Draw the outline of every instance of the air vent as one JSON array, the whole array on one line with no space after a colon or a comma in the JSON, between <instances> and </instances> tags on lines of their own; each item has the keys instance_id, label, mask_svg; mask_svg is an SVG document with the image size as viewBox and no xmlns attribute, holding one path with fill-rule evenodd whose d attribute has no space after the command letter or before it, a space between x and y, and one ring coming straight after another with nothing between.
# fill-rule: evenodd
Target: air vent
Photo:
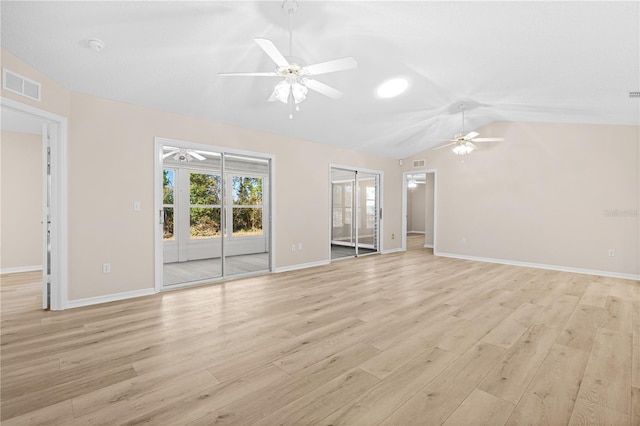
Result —
<instances>
[{"instance_id":1,"label":"air vent","mask_svg":"<svg viewBox=\"0 0 640 426\"><path fill-rule=\"evenodd\" d=\"M33 100L40 101L41 99L41 87L40 83L34 81L26 78L18 74L3 68L3 89L16 93Z\"/></svg>"},{"instance_id":2,"label":"air vent","mask_svg":"<svg viewBox=\"0 0 640 426\"><path fill-rule=\"evenodd\" d=\"M629 97L632 98L640 98L640 91L631 91L633 92L629 92Z\"/></svg>"},{"instance_id":3,"label":"air vent","mask_svg":"<svg viewBox=\"0 0 640 426\"><path fill-rule=\"evenodd\" d=\"M421 160L414 160L413 163L413 167L416 168L424 167L426 163L427 162L423 159Z\"/></svg>"}]
</instances>

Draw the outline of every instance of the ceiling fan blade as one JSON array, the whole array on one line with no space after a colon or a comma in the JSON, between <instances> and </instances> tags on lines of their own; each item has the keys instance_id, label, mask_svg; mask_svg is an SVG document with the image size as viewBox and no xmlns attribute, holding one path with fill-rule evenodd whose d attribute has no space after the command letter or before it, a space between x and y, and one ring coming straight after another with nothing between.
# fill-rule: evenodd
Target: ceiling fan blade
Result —
<instances>
[{"instance_id":1,"label":"ceiling fan blade","mask_svg":"<svg viewBox=\"0 0 640 426\"><path fill-rule=\"evenodd\" d=\"M219 76L266 76L270 77L274 76L278 76L278 74L274 72L239 72L237 73L218 73Z\"/></svg>"},{"instance_id":2,"label":"ceiling fan blade","mask_svg":"<svg viewBox=\"0 0 640 426\"><path fill-rule=\"evenodd\" d=\"M193 157L201 161L206 160L206 157L192 150L189 150L188 153Z\"/></svg>"},{"instance_id":3,"label":"ceiling fan blade","mask_svg":"<svg viewBox=\"0 0 640 426\"><path fill-rule=\"evenodd\" d=\"M279 67L287 67L290 65L289 63L273 43L269 40L265 38L260 38L258 37L253 39Z\"/></svg>"},{"instance_id":4,"label":"ceiling fan blade","mask_svg":"<svg viewBox=\"0 0 640 426\"><path fill-rule=\"evenodd\" d=\"M446 144L433 148L431 149L436 150L441 149L449 146L457 144L459 142L454 141L453 142Z\"/></svg>"},{"instance_id":5,"label":"ceiling fan blade","mask_svg":"<svg viewBox=\"0 0 640 426\"><path fill-rule=\"evenodd\" d=\"M350 69L357 68L358 65L356 60L352 57L347 57L343 58L320 63L315 64L304 67L303 68L304 71L311 75L316 75L333 72L341 71Z\"/></svg>"},{"instance_id":6,"label":"ceiling fan blade","mask_svg":"<svg viewBox=\"0 0 640 426\"><path fill-rule=\"evenodd\" d=\"M472 139L480 135L476 132L468 132L463 138L463 139L468 140Z\"/></svg>"},{"instance_id":7,"label":"ceiling fan blade","mask_svg":"<svg viewBox=\"0 0 640 426\"><path fill-rule=\"evenodd\" d=\"M179 152L179 150L173 150L175 151L171 151L163 154L163 159L167 159L166 158Z\"/></svg>"},{"instance_id":8,"label":"ceiling fan blade","mask_svg":"<svg viewBox=\"0 0 640 426\"><path fill-rule=\"evenodd\" d=\"M504 138L475 138L470 141L474 142L500 142L504 141Z\"/></svg>"},{"instance_id":9,"label":"ceiling fan blade","mask_svg":"<svg viewBox=\"0 0 640 426\"><path fill-rule=\"evenodd\" d=\"M329 97L333 99L338 99L344 96L342 92L332 87L313 79L304 79L304 85L310 89Z\"/></svg>"}]
</instances>

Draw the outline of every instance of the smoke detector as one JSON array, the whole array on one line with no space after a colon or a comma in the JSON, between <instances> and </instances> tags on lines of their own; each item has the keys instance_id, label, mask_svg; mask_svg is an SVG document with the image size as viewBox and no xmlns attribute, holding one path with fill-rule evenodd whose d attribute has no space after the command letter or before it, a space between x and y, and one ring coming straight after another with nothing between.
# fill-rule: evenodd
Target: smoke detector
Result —
<instances>
[{"instance_id":1,"label":"smoke detector","mask_svg":"<svg viewBox=\"0 0 640 426\"><path fill-rule=\"evenodd\" d=\"M88 47L94 51L99 52L103 50L105 46L105 44L102 40L95 38L93 38L88 41Z\"/></svg>"}]
</instances>

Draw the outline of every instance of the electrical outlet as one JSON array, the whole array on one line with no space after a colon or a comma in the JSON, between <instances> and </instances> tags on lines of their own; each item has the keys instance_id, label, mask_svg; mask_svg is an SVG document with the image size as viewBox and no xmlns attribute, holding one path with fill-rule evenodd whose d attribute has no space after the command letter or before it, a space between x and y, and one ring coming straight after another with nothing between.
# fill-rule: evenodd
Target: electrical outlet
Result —
<instances>
[{"instance_id":1,"label":"electrical outlet","mask_svg":"<svg viewBox=\"0 0 640 426\"><path fill-rule=\"evenodd\" d=\"M302 251L302 243L300 242L299 241L297 249L298 251Z\"/></svg>"},{"instance_id":2,"label":"electrical outlet","mask_svg":"<svg viewBox=\"0 0 640 426\"><path fill-rule=\"evenodd\" d=\"M608 254L608 256L613 257L615 256L615 249L609 249Z\"/></svg>"},{"instance_id":3,"label":"electrical outlet","mask_svg":"<svg viewBox=\"0 0 640 426\"><path fill-rule=\"evenodd\" d=\"M391 234L391 238L392 240L395 239L395 234Z\"/></svg>"},{"instance_id":4,"label":"electrical outlet","mask_svg":"<svg viewBox=\"0 0 640 426\"><path fill-rule=\"evenodd\" d=\"M103 273L109 273L111 272L110 267L110 263L104 263L102 269L103 269Z\"/></svg>"},{"instance_id":5,"label":"electrical outlet","mask_svg":"<svg viewBox=\"0 0 640 426\"><path fill-rule=\"evenodd\" d=\"M139 201L134 201L133 206L133 211L141 211L141 202Z\"/></svg>"},{"instance_id":6,"label":"electrical outlet","mask_svg":"<svg viewBox=\"0 0 640 426\"><path fill-rule=\"evenodd\" d=\"M291 246L291 251L294 252L296 251L296 246L297 245L293 244Z\"/></svg>"}]
</instances>

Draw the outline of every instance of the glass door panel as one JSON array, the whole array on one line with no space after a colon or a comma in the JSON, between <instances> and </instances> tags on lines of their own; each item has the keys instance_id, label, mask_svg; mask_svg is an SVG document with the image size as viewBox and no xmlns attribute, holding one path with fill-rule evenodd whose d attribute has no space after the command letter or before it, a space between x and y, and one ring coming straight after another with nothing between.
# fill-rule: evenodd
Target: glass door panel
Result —
<instances>
[{"instance_id":1,"label":"glass door panel","mask_svg":"<svg viewBox=\"0 0 640 426\"><path fill-rule=\"evenodd\" d=\"M240 275L270 270L270 208L268 200L270 161L258 158L232 155L225 155L225 173L227 185L228 201L225 207L227 222L227 228L230 232L226 235L224 264L225 268L225 276Z\"/></svg>"},{"instance_id":2,"label":"glass door panel","mask_svg":"<svg viewBox=\"0 0 640 426\"><path fill-rule=\"evenodd\" d=\"M375 253L379 252L379 174L338 168L331 168L331 259L357 256Z\"/></svg>"},{"instance_id":3,"label":"glass door panel","mask_svg":"<svg viewBox=\"0 0 640 426\"><path fill-rule=\"evenodd\" d=\"M221 154L215 152L197 151L175 147L165 146L163 159L163 286L172 286L222 277L222 185Z\"/></svg>"},{"instance_id":4,"label":"glass door panel","mask_svg":"<svg viewBox=\"0 0 640 426\"><path fill-rule=\"evenodd\" d=\"M332 259L336 259L346 257L352 257L356 255L356 233L354 211L354 204L356 175L355 171L336 168L331 168L331 198L332 214L331 237L331 255Z\"/></svg>"},{"instance_id":5,"label":"glass door panel","mask_svg":"<svg viewBox=\"0 0 640 426\"><path fill-rule=\"evenodd\" d=\"M374 253L378 251L378 214L379 210L378 195L378 175L370 173L358 173L358 251L359 255Z\"/></svg>"}]
</instances>

